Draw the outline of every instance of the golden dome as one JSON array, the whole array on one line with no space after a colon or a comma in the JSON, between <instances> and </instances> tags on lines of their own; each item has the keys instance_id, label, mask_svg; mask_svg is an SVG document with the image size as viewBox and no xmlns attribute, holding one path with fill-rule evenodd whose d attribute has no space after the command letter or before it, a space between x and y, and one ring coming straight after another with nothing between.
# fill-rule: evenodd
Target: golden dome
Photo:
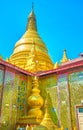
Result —
<instances>
[{"instance_id":1,"label":"golden dome","mask_svg":"<svg viewBox=\"0 0 83 130\"><path fill-rule=\"evenodd\" d=\"M33 108L34 107L38 106L36 107L40 108L41 108L42 105L43 107L43 98L39 95L34 94L32 95L28 98L28 105Z\"/></svg>"},{"instance_id":2,"label":"golden dome","mask_svg":"<svg viewBox=\"0 0 83 130\"><path fill-rule=\"evenodd\" d=\"M38 117L43 118L43 114L42 110L38 108L33 108L35 109L30 109L28 113L28 117L29 115L31 116L35 115L33 116L37 118Z\"/></svg>"},{"instance_id":3,"label":"golden dome","mask_svg":"<svg viewBox=\"0 0 83 130\"><path fill-rule=\"evenodd\" d=\"M28 19L28 23L27 25L25 34L22 36L20 40L16 42L14 49L14 51L10 58L10 61L11 63L16 65L27 70L34 72L45 70L48 70L53 68L53 64L51 60L49 54L48 56L48 51L45 44L40 37L37 31L36 19L33 8L31 12L29 15ZM33 49L33 53L32 55L32 51ZM38 69L35 69L36 68Z\"/></svg>"}]
</instances>

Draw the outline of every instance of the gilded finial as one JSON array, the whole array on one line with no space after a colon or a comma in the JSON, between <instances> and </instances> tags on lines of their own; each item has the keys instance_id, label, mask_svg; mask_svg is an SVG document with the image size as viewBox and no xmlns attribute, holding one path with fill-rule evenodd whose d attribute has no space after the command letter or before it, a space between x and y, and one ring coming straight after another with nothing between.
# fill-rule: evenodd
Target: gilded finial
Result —
<instances>
[{"instance_id":1,"label":"gilded finial","mask_svg":"<svg viewBox=\"0 0 83 130\"><path fill-rule=\"evenodd\" d=\"M6 58L6 61L9 62L9 58Z\"/></svg>"},{"instance_id":2,"label":"gilded finial","mask_svg":"<svg viewBox=\"0 0 83 130\"><path fill-rule=\"evenodd\" d=\"M54 66L54 69L57 69L59 66L58 62L56 62Z\"/></svg>"},{"instance_id":3,"label":"gilded finial","mask_svg":"<svg viewBox=\"0 0 83 130\"><path fill-rule=\"evenodd\" d=\"M44 117L41 123L41 125L45 127L49 130L52 130L50 129L54 130L56 130L54 129L58 127L56 126L55 125L49 113L49 100L50 102L49 97L50 96L48 92L47 94L47 97L46 98L44 106L45 104L45 112Z\"/></svg>"},{"instance_id":4,"label":"gilded finial","mask_svg":"<svg viewBox=\"0 0 83 130\"><path fill-rule=\"evenodd\" d=\"M34 3L32 1L32 11L34 11Z\"/></svg>"},{"instance_id":5,"label":"gilded finial","mask_svg":"<svg viewBox=\"0 0 83 130\"><path fill-rule=\"evenodd\" d=\"M0 59L3 59L2 55L0 55Z\"/></svg>"},{"instance_id":6,"label":"gilded finial","mask_svg":"<svg viewBox=\"0 0 83 130\"><path fill-rule=\"evenodd\" d=\"M30 30L31 31L32 30L37 31L36 18L34 11L34 5L32 1L32 9L30 13L28 18L28 22L26 30Z\"/></svg>"},{"instance_id":7,"label":"gilded finial","mask_svg":"<svg viewBox=\"0 0 83 130\"><path fill-rule=\"evenodd\" d=\"M66 53L66 49L64 49L63 56L60 62L63 63L68 61L69 60Z\"/></svg>"}]
</instances>

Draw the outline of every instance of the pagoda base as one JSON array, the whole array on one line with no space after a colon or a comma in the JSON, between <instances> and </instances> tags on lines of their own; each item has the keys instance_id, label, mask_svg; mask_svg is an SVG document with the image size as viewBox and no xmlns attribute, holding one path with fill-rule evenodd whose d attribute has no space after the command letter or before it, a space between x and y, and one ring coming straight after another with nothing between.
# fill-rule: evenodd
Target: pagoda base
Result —
<instances>
[{"instance_id":1,"label":"pagoda base","mask_svg":"<svg viewBox=\"0 0 83 130\"><path fill-rule=\"evenodd\" d=\"M30 126L35 126L33 125L37 126L40 125L40 124L42 120L43 119L35 117L29 116L22 116L24 117L20 117L17 121L16 126L16 130L18 130L18 128L23 127L25 127L26 129L27 125Z\"/></svg>"}]
</instances>

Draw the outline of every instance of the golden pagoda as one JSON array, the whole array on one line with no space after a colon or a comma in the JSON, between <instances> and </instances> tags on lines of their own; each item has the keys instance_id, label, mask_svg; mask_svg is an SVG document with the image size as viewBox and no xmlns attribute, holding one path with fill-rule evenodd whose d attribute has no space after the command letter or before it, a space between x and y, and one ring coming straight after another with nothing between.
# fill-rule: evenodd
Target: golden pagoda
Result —
<instances>
[{"instance_id":1,"label":"golden pagoda","mask_svg":"<svg viewBox=\"0 0 83 130\"><path fill-rule=\"evenodd\" d=\"M70 61L69 60L67 56L66 49L64 49L63 56L60 62L63 63L68 62L66 61Z\"/></svg>"},{"instance_id":2,"label":"golden pagoda","mask_svg":"<svg viewBox=\"0 0 83 130\"><path fill-rule=\"evenodd\" d=\"M48 104L48 96L49 94L47 92L47 97L45 103L45 114L43 119L41 123L42 126L44 126L49 130L55 130L57 128L51 118L50 113L49 115Z\"/></svg>"},{"instance_id":3,"label":"golden pagoda","mask_svg":"<svg viewBox=\"0 0 83 130\"><path fill-rule=\"evenodd\" d=\"M67 56L66 50L64 50L62 58L60 62L56 62L54 66L48 54L48 51L45 44L40 37L37 31L36 20L36 18L34 13L34 9L32 6L32 10L28 18L28 22L26 31L24 35L22 37L16 44L14 48L14 51L10 58L7 58L5 62L0 54L0 130L55 130L76 130L81 128L82 123L80 119L81 119L83 112L83 103L82 105L83 97L83 53L80 54L81 57L74 59L69 61L69 60ZM44 70L48 70L49 71L44 71ZM83 130L83 126L82 129L80 130Z\"/></svg>"},{"instance_id":4,"label":"golden pagoda","mask_svg":"<svg viewBox=\"0 0 83 130\"><path fill-rule=\"evenodd\" d=\"M41 109L42 105L43 107L44 101L41 95L40 96L40 91L38 87L39 87L38 80L38 79L35 75L33 82L33 87L31 93L32 94L28 97L28 101L27 102L30 107L30 110L28 112L28 118L29 120L34 118L33 122L32 123L36 122L35 123L35 124L38 123L40 123L43 118L43 111Z\"/></svg>"},{"instance_id":5,"label":"golden pagoda","mask_svg":"<svg viewBox=\"0 0 83 130\"><path fill-rule=\"evenodd\" d=\"M44 100L40 93L39 85L39 81L37 76L33 77L32 83L32 87L30 95L27 99L28 109L29 107L27 115L24 116L20 116L17 121L17 124L21 124L20 125L25 124L23 125L27 128L25 129L30 129L30 128L35 126L39 126L43 118L43 113L44 113L42 109L44 104ZM17 129L15 130L18 130L19 126L19 125L17 125Z\"/></svg>"},{"instance_id":6,"label":"golden pagoda","mask_svg":"<svg viewBox=\"0 0 83 130\"><path fill-rule=\"evenodd\" d=\"M30 14L29 13L27 28L26 26L26 31L19 41L16 42L13 53L10 57L9 60L9 62L24 69L32 72L36 72L41 71L53 69L53 65L54 66L52 61L49 55L48 56L48 51L46 46L45 44L40 37L37 31L36 17L34 13L34 9L32 5L32 10Z\"/></svg>"}]
</instances>

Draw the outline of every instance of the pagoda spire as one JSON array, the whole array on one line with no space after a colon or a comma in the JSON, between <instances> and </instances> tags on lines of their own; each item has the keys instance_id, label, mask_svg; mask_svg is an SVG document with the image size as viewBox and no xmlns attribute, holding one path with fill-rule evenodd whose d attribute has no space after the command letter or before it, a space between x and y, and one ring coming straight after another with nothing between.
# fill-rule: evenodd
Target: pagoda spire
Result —
<instances>
[{"instance_id":1,"label":"pagoda spire","mask_svg":"<svg viewBox=\"0 0 83 130\"><path fill-rule=\"evenodd\" d=\"M50 114L49 113L49 109L48 111L49 107L49 93L47 93L47 96L45 102L45 112L44 117L41 123L41 125L45 127L49 130L55 130L56 127L57 129L57 127L52 120Z\"/></svg>"},{"instance_id":2,"label":"pagoda spire","mask_svg":"<svg viewBox=\"0 0 83 130\"><path fill-rule=\"evenodd\" d=\"M67 56L66 49L64 49L63 56L60 62L63 63L68 61L69 60Z\"/></svg>"},{"instance_id":3,"label":"pagoda spire","mask_svg":"<svg viewBox=\"0 0 83 130\"><path fill-rule=\"evenodd\" d=\"M32 1L32 11L34 11L34 3Z\"/></svg>"},{"instance_id":4,"label":"pagoda spire","mask_svg":"<svg viewBox=\"0 0 83 130\"><path fill-rule=\"evenodd\" d=\"M59 66L58 62L56 62L54 66L54 69L57 69Z\"/></svg>"},{"instance_id":5,"label":"pagoda spire","mask_svg":"<svg viewBox=\"0 0 83 130\"><path fill-rule=\"evenodd\" d=\"M32 9L30 13L28 18L28 22L26 30L28 31L28 30L32 31L31 30L37 31L36 18L34 11L34 3L32 1Z\"/></svg>"}]
</instances>

